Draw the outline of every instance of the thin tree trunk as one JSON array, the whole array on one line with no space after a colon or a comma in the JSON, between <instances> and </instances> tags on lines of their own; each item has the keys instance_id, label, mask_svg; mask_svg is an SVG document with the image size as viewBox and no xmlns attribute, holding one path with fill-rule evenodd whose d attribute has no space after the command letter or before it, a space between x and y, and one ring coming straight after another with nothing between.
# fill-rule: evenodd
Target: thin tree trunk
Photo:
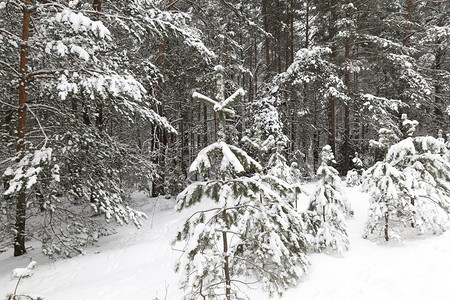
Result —
<instances>
[{"instance_id":1,"label":"thin tree trunk","mask_svg":"<svg viewBox=\"0 0 450 300\"><path fill-rule=\"evenodd\" d=\"M306 0L306 11L305 28L305 48L309 48L309 0Z\"/></svg>"},{"instance_id":2,"label":"thin tree trunk","mask_svg":"<svg viewBox=\"0 0 450 300\"><path fill-rule=\"evenodd\" d=\"M204 132L203 145L205 148L208 144L208 133L207 118L208 114L207 113L207 106L205 105L203 105L203 128Z\"/></svg>"},{"instance_id":3,"label":"thin tree trunk","mask_svg":"<svg viewBox=\"0 0 450 300\"><path fill-rule=\"evenodd\" d=\"M329 130L328 143L331 147L334 154L336 155L336 146L335 144L336 138L335 109L335 100L333 96L330 96L329 103Z\"/></svg>"},{"instance_id":4,"label":"thin tree trunk","mask_svg":"<svg viewBox=\"0 0 450 300\"><path fill-rule=\"evenodd\" d=\"M102 129L103 121L103 105L101 102L97 104L97 113L95 123L96 127L100 129L100 130ZM94 11L100 12L101 10L102 0L93 0L93 2L92 6Z\"/></svg>"},{"instance_id":5,"label":"thin tree trunk","mask_svg":"<svg viewBox=\"0 0 450 300\"><path fill-rule=\"evenodd\" d=\"M291 11L290 16L290 57L291 59L290 63L292 64L294 60L294 0L291 0L290 7Z\"/></svg>"},{"instance_id":6,"label":"thin tree trunk","mask_svg":"<svg viewBox=\"0 0 450 300\"><path fill-rule=\"evenodd\" d=\"M277 29L277 39L276 43L277 43L276 51L277 65L277 69L278 73L281 73L282 68L281 63L281 19L278 14L277 17L277 22L278 20ZM276 1L278 11L281 11L280 3L279 0Z\"/></svg>"},{"instance_id":7,"label":"thin tree trunk","mask_svg":"<svg viewBox=\"0 0 450 300\"><path fill-rule=\"evenodd\" d=\"M263 15L264 31L266 32L265 41L265 45L266 63L268 67L270 64L270 50L269 52L270 47L269 38L267 35L269 31L268 19L267 10L267 0L262 0Z\"/></svg>"},{"instance_id":8,"label":"thin tree trunk","mask_svg":"<svg viewBox=\"0 0 450 300\"><path fill-rule=\"evenodd\" d=\"M227 238L227 234L224 230L224 232L222 232L223 242L223 248L225 255L224 269L225 277L225 290L226 298L227 300L231 300L231 282L229 265L228 244ZM222 218L224 222L225 226L227 222L227 217L225 209L222 213Z\"/></svg>"},{"instance_id":9,"label":"thin tree trunk","mask_svg":"<svg viewBox=\"0 0 450 300\"><path fill-rule=\"evenodd\" d=\"M384 227L385 241L388 242L389 240L389 215L386 211L385 216L385 229Z\"/></svg>"},{"instance_id":10,"label":"thin tree trunk","mask_svg":"<svg viewBox=\"0 0 450 300\"><path fill-rule=\"evenodd\" d=\"M257 98L258 80L257 68L258 66L258 54L256 37L255 35L254 42L254 63L255 67L254 76L254 90L255 98Z\"/></svg>"},{"instance_id":11,"label":"thin tree trunk","mask_svg":"<svg viewBox=\"0 0 450 300\"><path fill-rule=\"evenodd\" d=\"M159 152L157 162L162 172L159 173L160 177L154 180L152 195L154 196L161 195L165 193L164 188L165 178L166 152L166 147L171 148L172 145L171 138L168 132L161 128L155 128L156 134L158 138L158 143L157 147ZM164 111L162 103L163 85L163 72L166 41L165 37L161 39L159 46L159 54L157 59L156 64L159 70L160 76L158 79L157 97L160 103L156 105L157 114L164 116ZM172 10L174 4L174 0L168 0L168 5L167 10L170 11Z\"/></svg>"},{"instance_id":12,"label":"thin tree trunk","mask_svg":"<svg viewBox=\"0 0 450 300\"><path fill-rule=\"evenodd\" d=\"M409 46L409 39L411 35L411 28L410 24L407 24L403 41L403 45L407 47ZM411 20L414 6L413 5L413 0L408 0L408 12L406 18L409 23ZM411 205L415 206L414 199L415 198L412 198L411 201ZM412 221L411 225L414 229L414 224Z\"/></svg>"},{"instance_id":13,"label":"thin tree trunk","mask_svg":"<svg viewBox=\"0 0 450 300\"><path fill-rule=\"evenodd\" d=\"M329 103L329 132L328 143L331 147L334 154L336 157L336 115L335 100L333 96L330 96ZM334 38L336 33L334 27L337 20L337 14L334 7L332 13L330 20L329 29L330 37L329 35L329 39L331 42ZM332 41L331 52L331 58L334 62L337 53L336 44Z\"/></svg>"},{"instance_id":14,"label":"thin tree trunk","mask_svg":"<svg viewBox=\"0 0 450 300\"><path fill-rule=\"evenodd\" d=\"M20 63L19 96L18 123L18 131L17 135L18 139L16 150L21 160L24 157L25 145L24 139L26 130L27 112L26 103L27 105L27 83L28 61L29 45L28 47L31 15L30 8L31 0L25 0L23 7L22 34L22 43L20 49ZM16 212L16 218L15 227L16 233L14 247L14 256L20 256L26 252L25 243L26 208L26 196L25 191L22 190L17 197Z\"/></svg>"},{"instance_id":15,"label":"thin tree trunk","mask_svg":"<svg viewBox=\"0 0 450 300\"><path fill-rule=\"evenodd\" d=\"M385 229L384 227L385 240L386 242L389 241L389 213L387 212L385 212ZM386 165L384 165L383 170L384 175L388 174L387 173L387 169ZM384 155L386 158L387 151L386 151Z\"/></svg>"},{"instance_id":16,"label":"thin tree trunk","mask_svg":"<svg viewBox=\"0 0 450 300\"><path fill-rule=\"evenodd\" d=\"M249 82L248 101L251 102L254 98L253 84L253 80L252 75L249 75ZM250 74L253 74L254 67L253 66L253 56L252 58L253 52L250 46L249 57L249 64ZM242 38L241 40L241 46L242 44ZM256 64L255 67L256 69Z\"/></svg>"},{"instance_id":17,"label":"thin tree trunk","mask_svg":"<svg viewBox=\"0 0 450 300\"><path fill-rule=\"evenodd\" d=\"M444 96L442 84L442 79L439 73L445 60L445 48L435 47L436 49L434 53L435 60L433 68L435 73L434 78L435 83L434 84L434 98L435 104L434 113L436 117L437 121L439 127L445 130L448 126L448 122L445 122L445 115L443 109L445 101L444 100ZM441 14L441 2L438 2L437 13ZM437 25L442 26L444 25L441 18Z\"/></svg>"},{"instance_id":18,"label":"thin tree trunk","mask_svg":"<svg viewBox=\"0 0 450 300\"><path fill-rule=\"evenodd\" d=\"M344 134L343 157L343 173L346 175L350 167L350 109L350 103L346 102L348 103L344 103ZM350 58L350 39L348 36L345 41L345 58L347 62ZM344 75L344 83L348 90L350 90L350 72L347 68ZM347 8L346 13L346 17L349 18L351 14ZM347 4L350 2L347 0Z\"/></svg>"}]
</instances>

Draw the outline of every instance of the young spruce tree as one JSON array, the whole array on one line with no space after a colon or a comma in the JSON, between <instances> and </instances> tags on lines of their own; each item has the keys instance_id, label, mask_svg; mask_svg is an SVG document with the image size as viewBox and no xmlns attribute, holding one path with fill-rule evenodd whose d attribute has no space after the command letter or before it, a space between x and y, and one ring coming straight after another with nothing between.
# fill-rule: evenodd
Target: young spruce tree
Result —
<instances>
[{"instance_id":1,"label":"young spruce tree","mask_svg":"<svg viewBox=\"0 0 450 300\"><path fill-rule=\"evenodd\" d=\"M306 270L308 262L302 223L295 211L280 197L280 193L271 189L258 175L251 177L247 175L254 171L260 171L263 167L238 147L226 143L225 125L226 117L235 114L230 106L245 94L241 88L225 100L222 66L216 66L217 95L215 101L198 93L193 94L194 99L212 105L218 119L218 141L201 150L189 170L200 173L203 177L207 176L206 170L213 168L217 170L217 176L193 183L178 195L177 211L180 211L200 202L207 202L210 207L195 212L186 222L183 229L178 233L174 243L184 243L183 253L177 265L177 270L182 272L182 287L186 292L185 299L241 299L246 297L239 292L242 286L248 286L259 282L270 295L280 294L289 287L298 283L299 278ZM280 183L277 187L283 192L287 187ZM221 162L214 164L215 159Z\"/></svg>"}]
</instances>

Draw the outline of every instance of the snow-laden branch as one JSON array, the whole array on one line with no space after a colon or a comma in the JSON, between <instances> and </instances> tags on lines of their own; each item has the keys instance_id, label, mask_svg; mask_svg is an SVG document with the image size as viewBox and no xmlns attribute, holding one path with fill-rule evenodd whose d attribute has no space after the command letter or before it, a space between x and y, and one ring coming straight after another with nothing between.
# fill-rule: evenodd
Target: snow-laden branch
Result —
<instances>
[{"instance_id":1,"label":"snow-laden branch","mask_svg":"<svg viewBox=\"0 0 450 300\"><path fill-rule=\"evenodd\" d=\"M234 115L234 111L230 110L232 109L228 109L225 107L230 107L234 102L238 101L244 97L245 93L245 91L241 88L239 88L239 89L221 103L217 103L214 105L214 109L216 112L228 110L233 112L232 115Z\"/></svg>"},{"instance_id":2,"label":"snow-laden branch","mask_svg":"<svg viewBox=\"0 0 450 300\"><path fill-rule=\"evenodd\" d=\"M235 112L231 109L226 108L216 109L216 107L221 107L218 103L218 102L208 97L197 92L194 92L192 95L193 99L201 102L205 104L205 105L212 106L213 108L216 112L220 110L221 111L231 116L234 116Z\"/></svg>"}]
</instances>

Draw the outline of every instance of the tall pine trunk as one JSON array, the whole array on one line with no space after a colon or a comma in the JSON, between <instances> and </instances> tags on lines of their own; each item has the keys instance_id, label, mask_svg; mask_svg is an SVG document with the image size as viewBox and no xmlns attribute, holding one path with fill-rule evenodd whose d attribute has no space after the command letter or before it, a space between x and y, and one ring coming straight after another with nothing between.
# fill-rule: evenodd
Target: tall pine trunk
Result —
<instances>
[{"instance_id":1,"label":"tall pine trunk","mask_svg":"<svg viewBox=\"0 0 450 300\"><path fill-rule=\"evenodd\" d=\"M31 13L30 8L31 0L25 0L23 7L22 34L22 43L20 49L20 63L19 96L18 123L18 133L17 131L18 142L16 150L19 154L19 158L22 159L24 155L25 147L25 143L24 139L26 130L27 112L26 103L27 105L27 86L28 58L29 46L28 47ZM26 195L24 190L22 189L17 198L16 211L16 218L15 227L16 233L14 247L14 256L20 256L26 252L25 243L26 206Z\"/></svg>"},{"instance_id":2,"label":"tall pine trunk","mask_svg":"<svg viewBox=\"0 0 450 300\"><path fill-rule=\"evenodd\" d=\"M96 127L100 129L101 130L103 126L103 105L101 102L97 104L97 113L95 123ZM100 12L101 10L102 0L93 0L92 7L94 11Z\"/></svg>"},{"instance_id":3,"label":"tall pine trunk","mask_svg":"<svg viewBox=\"0 0 450 300\"><path fill-rule=\"evenodd\" d=\"M350 167L350 103L344 103L344 134L343 157L343 173L346 174ZM345 58L347 62L350 58L350 39L348 36L345 41ZM350 70L346 69L344 76L344 83L348 90L350 90ZM346 10L346 17L349 18L350 14L348 7ZM349 4L349 0L347 0L347 4Z\"/></svg>"},{"instance_id":4,"label":"tall pine trunk","mask_svg":"<svg viewBox=\"0 0 450 300\"><path fill-rule=\"evenodd\" d=\"M336 157L336 113L335 98L332 96L330 96L329 101L329 126L328 143L331 147L331 148ZM337 14L334 7L329 21L329 39L332 43L331 50L331 60L335 60L337 53L336 45L333 40L336 33L335 26L337 19Z\"/></svg>"},{"instance_id":5,"label":"tall pine trunk","mask_svg":"<svg viewBox=\"0 0 450 300\"><path fill-rule=\"evenodd\" d=\"M409 44L409 39L411 35L411 29L409 24L408 24L406 29L405 32L403 43L404 46L408 46ZM412 17L413 9L413 0L408 0L408 12L406 18L408 22L410 22Z\"/></svg>"},{"instance_id":6,"label":"tall pine trunk","mask_svg":"<svg viewBox=\"0 0 450 300\"><path fill-rule=\"evenodd\" d=\"M265 36L265 52L267 68L270 64L270 47L268 34L269 28L268 21L267 4L267 0L262 0L263 17Z\"/></svg>"},{"instance_id":7,"label":"tall pine trunk","mask_svg":"<svg viewBox=\"0 0 450 300\"><path fill-rule=\"evenodd\" d=\"M172 143L171 138L168 132L162 129L157 127L155 130L155 136L158 139L155 144L157 148L158 153L157 157L157 163L161 171L159 174L159 178L153 181L152 190L152 196L156 197L156 196L164 194L165 174L166 165L167 147L170 148ZM164 110L162 105L163 85L163 74L164 60L166 44L166 39L167 38L163 37L160 42L159 47L159 54L157 59L156 64L159 70L160 76L158 79L157 98L159 102L156 106L157 113L163 117L165 115ZM174 0L168 0L167 10L169 11L173 10Z\"/></svg>"}]
</instances>

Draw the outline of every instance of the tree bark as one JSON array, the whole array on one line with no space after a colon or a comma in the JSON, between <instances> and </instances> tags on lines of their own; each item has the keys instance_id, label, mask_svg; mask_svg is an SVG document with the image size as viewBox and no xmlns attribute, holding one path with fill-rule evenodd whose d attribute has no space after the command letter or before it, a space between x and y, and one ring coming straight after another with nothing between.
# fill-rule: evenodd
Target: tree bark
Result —
<instances>
[{"instance_id":1,"label":"tree bark","mask_svg":"<svg viewBox=\"0 0 450 300\"><path fill-rule=\"evenodd\" d=\"M334 154L336 155L336 145L335 147L336 133L335 114L335 100L333 96L330 96L329 103L329 128L328 143L331 147Z\"/></svg>"},{"instance_id":2,"label":"tree bark","mask_svg":"<svg viewBox=\"0 0 450 300\"><path fill-rule=\"evenodd\" d=\"M277 43L275 56L276 58L276 62L278 74L281 73L281 24L276 24L276 33L277 31L276 43ZM277 6L276 7L278 12L282 11L281 10L280 1L278 0L276 2Z\"/></svg>"},{"instance_id":3,"label":"tree bark","mask_svg":"<svg viewBox=\"0 0 450 300\"><path fill-rule=\"evenodd\" d=\"M350 126L350 103L344 103L344 134L343 157L343 174L347 174L350 167ZM350 58L350 39L348 36L345 41L345 57L347 63ZM350 90L350 70L346 69L344 76L344 83L348 90ZM348 18L350 17L350 13L348 9L346 9L346 17ZM349 4L349 0L347 0L347 4Z\"/></svg>"},{"instance_id":4,"label":"tree bark","mask_svg":"<svg viewBox=\"0 0 450 300\"><path fill-rule=\"evenodd\" d=\"M280 14L277 14L277 18L276 31L276 59L277 69L278 73L281 73L282 68L281 63L281 19L279 15ZM280 3L279 0L277 0L276 3L277 10L278 12L281 11Z\"/></svg>"},{"instance_id":5,"label":"tree bark","mask_svg":"<svg viewBox=\"0 0 450 300\"><path fill-rule=\"evenodd\" d=\"M254 90L255 98L257 98L258 82L258 54L257 41L255 36L254 41L254 63L255 67L254 76Z\"/></svg>"},{"instance_id":6,"label":"tree bark","mask_svg":"<svg viewBox=\"0 0 450 300\"><path fill-rule=\"evenodd\" d=\"M389 240L389 215L386 211L385 216L385 229L384 227L385 241L388 242Z\"/></svg>"},{"instance_id":7,"label":"tree bark","mask_svg":"<svg viewBox=\"0 0 450 300\"><path fill-rule=\"evenodd\" d=\"M309 0L306 0L306 9L305 26L305 48L309 48Z\"/></svg>"},{"instance_id":8,"label":"tree bark","mask_svg":"<svg viewBox=\"0 0 450 300\"><path fill-rule=\"evenodd\" d=\"M270 53L269 48L270 50L269 38L267 35L269 31L268 19L267 10L267 0L262 0L263 13L264 31L266 32L265 41L265 45L266 63L268 67L270 64Z\"/></svg>"},{"instance_id":9,"label":"tree bark","mask_svg":"<svg viewBox=\"0 0 450 300\"><path fill-rule=\"evenodd\" d=\"M96 117L95 124L97 128L102 129L103 123L103 105L101 102L97 104L97 113ZM94 11L100 12L101 10L102 0L93 0L92 6Z\"/></svg>"},{"instance_id":10,"label":"tree bark","mask_svg":"<svg viewBox=\"0 0 450 300\"><path fill-rule=\"evenodd\" d=\"M294 0L291 0L290 7L291 10L290 15L290 56L291 60L290 63L292 64L294 60Z\"/></svg>"},{"instance_id":11,"label":"tree bark","mask_svg":"<svg viewBox=\"0 0 450 300\"><path fill-rule=\"evenodd\" d=\"M21 160L24 156L25 144L24 140L26 131L27 111L26 105L27 103L27 81L29 44L28 46L29 37L31 14L30 8L31 0L25 0L23 7L22 34L22 43L20 47L20 64L19 95L18 122L18 134L17 132L18 141L16 150ZM26 195L24 190L22 189L17 198L16 209L16 220L15 225L16 233L14 247L14 256L20 256L26 252L25 243L26 208Z\"/></svg>"},{"instance_id":12,"label":"tree bark","mask_svg":"<svg viewBox=\"0 0 450 300\"><path fill-rule=\"evenodd\" d=\"M405 35L403 40L403 44L404 46L408 46L409 44L409 39L411 35L410 31L411 29L409 24L408 24L405 31ZM413 11L413 0L408 0L408 13L406 17L407 21L410 22L411 20L412 15Z\"/></svg>"},{"instance_id":13,"label":"tree bark","mask_svg":"<svg viewBox=\"0 0 450 300\"><path fill-rule=\"evenodd\" d=\"M158 156L158 164L162 172L160 172L160 177L153 182L153 189L152 194L153 196L162 195L166 192L164 191L165 175L164 173L166 161L166 149L171 147L172 143L171 138L168 132L160 128L155 128L156 134L158 138L158 143L157 145L159 153ZM159 70L160 76L158 80L157 98L159 102L156 106L157 113L162 116L164 116L164 110L162 105L163 83L163 71L165 51L166 42L166 38L164 37L160 40L159 49L159 54L157 59L156 64ZM168 0L168 5L167 10L170 11L172 10L174 4L174 0Z\"/></svg>"},{"instance_id":14,"label":"tree bark","mask_svg":"<svg viewBox=\"0 0 450 300\"><path fill-rule=\"evenodd\" d=\"M334 154L336 157L336 119L335 104L335 100L333 96L330 96L329 103L329 132L328 143L331 147ZM337 14L334 7L330 18L329 29L329 39L332 43L331 50L331 58L333 61L336 57L336 51L337 53L336 44L332 41L334 38L336 33L334 27L337 20Z\"/></svg>"},{"instance_id":15,"label":"tree bark","mask_svg":"<svg viewBox=\"0 0 450 300\"><path fill-rule=\"evenodd\" d=\"M94 10L98 12L102 11L101 10L102 0L93 0L93 5L92 3L93 10Z\"/></svg>"},{"instance_id":16,"label":"tree bark","mask_svg":"<svg viewBox=\"0 0 450 300\"><path fill-rule=\"evenodd\" d=\"M225 292L226 298L227 300L231 300L231 282L229 265L229 261L228 248L227 234L224 230L222 233L223 241L223 247L225 258L224 264L225 282ZM227 217L225 209L222 213L222 218L226 226L227 221Z\"/></svg>"}]
</instances>

